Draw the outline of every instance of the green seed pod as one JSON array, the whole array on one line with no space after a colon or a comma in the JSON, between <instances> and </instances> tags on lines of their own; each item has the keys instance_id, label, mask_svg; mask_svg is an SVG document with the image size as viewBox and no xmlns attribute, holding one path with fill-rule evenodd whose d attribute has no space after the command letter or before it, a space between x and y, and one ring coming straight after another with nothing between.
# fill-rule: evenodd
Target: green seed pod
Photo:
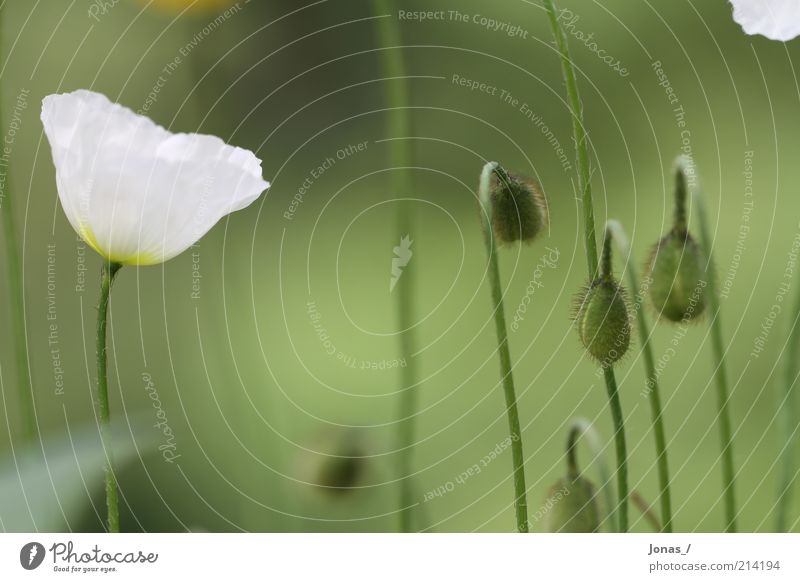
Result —
<instances>
[{"instance_id":1,"label":"green seed pod","mask_svg":"<svg viewBox=\"0 0 800 582\"><path fill-rule=\"evenodd\" d=\"M519 175L507 173L498 165L492 176L490 192L490 201L492 228L497 241L501 244L509 244L519 241L531 242L546 228L548 221L547 203L540 186L533 179Z\"/></svg>"},{"instance_id":2,"label":"green seed pod","mask_svg":"<svg viewBox=\"0 0 800 582\"><path fill-rule=\"evenodd\" d=\"M653 307L663 317L674 322L684 322L695 321L704 312L706 282L701 249L688 232L672 230L653 248L647 270L649 285L648 293Z\"/></svg>"},{"instance_id":3,"label":"green seed pod","mask_svg":"<svg viewBox=\"0 0 800 582\"><path fill-rule=\"evenodd\" d=\"M612 365L622 358L629 348L631 336L631 329L628 308L624 290L613 278L601 276L586 287L576 298L576 314L575 319L580 339L589 354L604 367Z\"/></svg>"},{"instance_id":4,"label":"green seed pod","mask_svg":"<svg viewBox=\"0 0 800 582\"><path fill-rule=\"evenodd\" d=\"M552 486L542 508L544 515L544 528L546 532L555 533L593 533L598 531L600 527L600 514L597 503L595 489L590 481L580 476L562 478Z\"/></svg>"}]
</instances>

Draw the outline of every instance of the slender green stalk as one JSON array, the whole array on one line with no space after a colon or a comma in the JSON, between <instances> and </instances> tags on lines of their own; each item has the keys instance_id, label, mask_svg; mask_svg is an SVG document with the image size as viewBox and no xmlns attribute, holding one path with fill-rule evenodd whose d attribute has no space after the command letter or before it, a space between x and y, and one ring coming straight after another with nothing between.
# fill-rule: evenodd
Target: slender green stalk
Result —
<instances>
[{"instance_id":1,"label":"slender green stalk","mask_svg":"<svg viewBox=\"0 0 800 582\"><path fill-rule=\"evenodd\" d=\"M655 532L663 532L664 530L660 523L658 518L652 510L650 505L639 492L634 489L630 493L630 498L631 502L639 511Z\"/></svg>"},{"instance_id":2,"label":"slender green stalk","mask_svg":"<svg viewBox=\"0 0 800 582\"><path fill-rule=\"evenodd\" d=\"M479 196L483 226L484 240L488 257L488 272L491 290L500 364L511 442L517 528L520 533L529 532L522 440L511 361L504 311L503 296L495 242L492 227L492 211L489 197L490 177L499 167L495 161L484 165L481 175L479 189Z\"/></svg>"},{"instance_id":3,"label":"slender green stalk","mask_svg":"<svg viewBox=\"0 0 800 582\"><path fill-rule=\"evenodd\" d=\"M583 110L580 98L574 69L570 54L566 35L560 25L554 3L550 0L544 0L544 5L547 11L557 48L560 54L563 74L572 117L572 123L577 155L578 181L578 187L581 193L583 202L583 219L585 239L585 250L587 262L589 269L590 279L593 279L597 271L598 265L594 212L591 191L591 173L586 131L583 120Z\"/></svg>"},{"instance_id":4,"label":"slender green stalk","mask_svg":"<svg viewBox=\"0 0 800 582\"><path fill-rule=\"evenodd\" d=\"M107 364L107 322L110 294L114 277L123 265L104 261L101 273L101 289L98 307L97 334L97 394L99 409L101 436L106 456L105 481L106 497L108 516L108 531L112 533L119 533L120 529L117 484L114 463L110 424L110 411L108 391Z\"/></svg>"},{"instance_id":5,"label":"slender green stalk","mask_svg":"<svg viewBox=\"0 0 800 582\"><path fill-rule=\"evenodd\" d=\"M798 407L797 394L795 386L798 371L797 360L800 347L800 282L796 282L795 301L791 314L791 324L784 359L784 393L781 408L782 421L781 448L781 473L778 485L777 502L776 529L779 533L787 531L789 514L792 504L793 493L792 489L797 471L797 455L796 451L798 435Z\"/></svg>"},{"instance_id":6,"label":"slender green stalk","mask_svg":"<svg viewBox=\"0 0 800 582\"><path fill-rule=\"evenodd\" d=\"M625 533L628 529L628 479L626 439L624 427L624 419L613 367L607 365L603 370L615 434L614 434L617 463L617 472L618 506L616 512L619 531Z\"/></svg>"},{"instance_id":7,"label":"slender green stalk","mask_svg":"<svg viewBox=\"0 0 800 582\"><path fill-rule=\"evenodd\" d=\"M573 130L577 153L578 185L582 197L583 213L583 225L586 257L590 280L594 279L598 270L598 257L591 183L591 173L586 131L583 119L583 111L572 61L570 57L566 34L560 25L555 6L552 0L544 0L544 4L561 58L562 70L572 117ZM619 532L626 532L628 528L628 502L627 453L625 440L624 423L613 367L608 366L604 368L604 376L615 429L615 439L617 458L617 474L619 503L618 518Z\"/></svg>"},{"instance_id":8,"label":"slender green stalk","mask_svg":"<svg viewBox=\"0 0 800 582\"><path fill-rule=\"evenodd\" d=\"M11 319L11 327L13 338L19 404L23 426L23 433L26 440L33 440L37 433L33 389L29 365L25 315L24 292L17 239L17 232L11 195L9 191L10 181L9 171L6 171L4 186L0 194L0 213L2 217L2 230L5 241L6 261L6 276L9 292ZM0 9L0 50L2 46L3 13ZM5 125L0 106L0 127L5 129Z\"/></svg>"},{"instance_id":9,"label":"slender green stalk","mask_svg":"<svg viewBox=\"0 0 800 582\"><path fill-rule=\"evenodd\" d=\"M724 355L724 347L719 300L716 285L716 270L711 249L712 244L705 198L698 186L693 191L693 199L697 208L700 228L701 246L706 255L707 265L707 291L706 295L710 309L710 327L715 368L714 374L717 388L718 420L720 436L722 471L726 521L725 531L730 533L737 532L736 519L735 484L734 479L735 473L731 423L730 419L728 386Z\"/></svg>"},{"instance_id":10,"label":"slender green stalk","mask_svg":"<svg viewBox=\"0 0 800 582\"><path fill-rule=\"evenodd\" d=\"M658 380L658 376L655 370L655 360L650 340L650 332L646 315L641 302L638 273L633 261L629 260L631 252L628 238L621 224L615 220L609 220L606 225L606 230L610 232L621 254L628 261L626 268L630 291L636 302L635 307L639 335L641 339L643 357L646 373L646 385L651 411L651 420L654 434L660 490L661 521L663 525L662 531L669 533L673 532L671 503L670 482L663 417Z\"/></svg>"},{"instance_id":11,"label":"slender green stalk","mask_svg":"<svg viewBox=\"0 0 800 582\"><path fill-rule=\"evenodd\" d=\"M414 278L414 268L407 265L394 289L398 334L401 356L407 364L400 368L402 386L398 424L398 449L400 453L400 527L403 532L414 531L414 506L418 503L413 478L413 447L415 436L415 417L417 409L417 373L414 358L416 339L413 328L414 304L413 300ZM406 139L409 135L410 121L408 113L409 99L405 64L392 0L376 0L375 9L378 16L391 15L378 19L379 40L383 48L380 52L382 67L388 83L387 100L390 109L388 131L390 138L390 151L394 194L399 197L408 196L412 186L408 168L411 160L410 142ZM407 201L400 201L397 216L396 231L398 240L409 235L413 219Z\"/></svg>"},{"instance_id":12,"label":"slender green stalk","mask_svg":"<svg viewBox=\"0 0 800 582\"><path fill-rule=\"evenodd\" d=\"M616 504L609 471L603 456L603 448L601 437L592 425L590 421L584 418L576 418L570 423L568 451L574 451L578 438L582 437L586 440L593 455L593 460L597 465L603 492L605 505L610 512ZM608 522L612 531L616 531L617 525L615 519L609 519ZM578 461L568 458L568 465L576 466Z\"/></svg>"}]
</instances>

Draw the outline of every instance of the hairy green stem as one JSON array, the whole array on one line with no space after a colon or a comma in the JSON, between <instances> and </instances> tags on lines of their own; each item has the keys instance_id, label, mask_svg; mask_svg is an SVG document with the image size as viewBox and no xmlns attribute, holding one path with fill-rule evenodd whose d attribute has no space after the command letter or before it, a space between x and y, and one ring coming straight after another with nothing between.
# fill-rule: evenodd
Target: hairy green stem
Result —
<instances>
[{"instance_id":1,"label":"hairy green stem","mask_svg":"<svg viewBox=\"0 0 800 582\"><path fill-rule=\"evenodd\" d=\"M624 419L615 376L612 366L605 366L603 370L606 388L612 417L614 432L615 449L617 461L617 477L618 503L615 509L619 531L625 533L628 529L628 478L626 437L624 427Z\"/></svg>"},{"instance_id":2,"label":"hairy green stem","mask_svg":"<svg viewBox=\"0 0 800 582\"><path fill-rule=\"evenodd\" d=\"M566 35L560 24L553 0L544 0L544 6L547 12L561 61L568 100L572 116L573 131L577 154L578 188L581 193L583 210L583 225L586 257L590 280L594 280L598 271L598 257L591 183L591 172L586 130L584 125L582 104L580 99L574 67L571 59ZM628 530L628 501L627 452L625 440L624 423L613 367L608 366L604 368L604 376L614 424L617 459L618 511L618 525L620 533Z\"/></svg>"},{"instance_id":3,"label":"hairy green stem","mask_svg":"<svg viewBox=\"0 0 800 582\"><path fill-rule=\"evenodd\" d=\"M101 288L98 306L97 335L97 395L99 410L101 437L106 456L105 483L108 520L108 532L113 533L119 533L120 529L117 483L113 457L113 449L111 436L107 370L107 321L110 296L113 280L122 265L104 260L101 273Z\"/></svg>"},{"instance_id":4,"label":"hairy green stem","mask_svg":"<svg viewBox=\"0 0 800 582\"><path fill-rule=\"evenodd\" d=\"M651 420L654 434L660 490L659 497L661 512L662 531L669 533L673 532L671 503L670 482L663 416L658 378L655 368L655 360L650 340L650 332L646 315L641 302L638 273L634 262L629 260L631 256L631 251L628 238L621 224L615 220L608 220L606 230L610 232L621 254L627 262L626 270L631 294L635 299L635 308L646 374L646 386L651 412Z\"/></svg>"},{"instance_id":5,"label":"hairy green stem","mask_svg":"<svg viewBox=\"0 0 800 582\"><path fill-rule=\"evenodd\" d=\"M603 279L613 280L612 248L613 240L612 234L609 229L606 229L606 233L603 240L603 244L601 253L600 270L600 278Z\"/></svg>"},{"instance_id":6,"label":"hairy green stem","mask_svg":"<svg viewBox=\"0 0 800 582\"><path fill-rule=\"evenodd\" d=\"M522 437L518 411L504 311L503 296L495 241L492 228L492 213L489 190L492 173L499 167L495 161L484 165L480 178L479 193L484 240L488 257L488 274L490 283L501 371L511 443L517 529L521 534L529 531Z\"/></svg>"},{"instance_id":7,"label":"hairy green stem","mask_svg":"<svg viewBox=\"0 0 800 582\"><path fill-rule=\"evenodd\" d=\"M398 334L401 355L407 365L400 368L402 390L400 397L398 425L398 448L400 456L400 529L404 532L414 531L414 511L418 501L413 476L413 447L415 436L415 420L418 393L416 365L414 359L416 340L413 328L413 311L414 268L407 266L394 289ZM390 108L388 126L390 153L394 194L399 197L408 196L412 187L408 169L411 158L409 137L410 121L408 111L409 96L406 78L406 68L392 0L376 0L375 9L378 16L378 28L381 47L381 64L388 83L387 102ZM397 215L396 232L398 240L409 235L412 223L412 215L407 201L400 201Z\"/></svg>"},{"instance_id":8,"label":"hairy green stem","mask_svg":"<svg viewBox=\"0 0 800 582\"><path fill-rule=\"evenodd\" d=\"M737 532L736 516L734 455L729 407L728 383L724 357L724 347L719 300L716 285L716 272L712 250L712 242L705 199L698 186L693 189L693 199L697 207L700 230L701 246L707 259L707 291L706 295L710 309L710 326L713 355L715 362L714 374L717 390L718 420L720 439L724 501L726 518L725 531L730 533ZM695 175L695 182L699 181Z\"/></svg>"},{"instance_id":9,"label":"hairy green stem","mask_svg":"<svg viewBox=\"0 0 800 582\"><path fill-rule=\"evenodd\" d=\"M8 171L0 194L0 210L6 255L6 276L9 292L9 299L14 352L19 404L25 439L29 441L35 439L37 432L33 388L29 364L25 314L24 291L17 238L17 233L12 201L9 191L10 179ZM0 50L2 47L3 14L0 10ZM0 106L0 127L5 128L4 118Z\"/></svg>"},{"instance_id":10,"label":"hairy green stem","mask_svg":"<svg viewBox=\"0 0 800 582\"><path fill-rule=\"evenodd\" d=\"M597 273L598 263L594 213L591 189L591 173L586 130L583 121L583 110L580 98L574 69L570 54L566 35L560 24L554 3L550 0L544 0L544 5L546 9L559 53L571 112L573 131L577 154L578 186L583 202L583 219L585 238L585 248L586 258L589 269L590 279L594 279Z\"/></svg>"},{"instance_id":11,"label":"hairy green stem","mask_svg":"<svg viewBox=\"0 0 800 582\"><path fill-rule=\"evenodd\" d=\"M689 178L686 173L687 171L687 163L685 158L681 156L676 163L675 180L675 194L674 192L675 203L673 227L676 232L685 232L688 227L688 219L686 207L687 199L687 182Z\"/></svg>"},{"instance_id":12,"label":"hairy green stem","mask_svg":"<svg viewBox=\"0 0 800 582\"><path fill-rule=\"evenodd\" d=\"M800 281L796 281L795 300L791 314L791 324L784 357L784 391L782 404L780 409L782 418L780 466L781 472L778 482L777 503L777 511L775 527L778 532L787 532L789 514L792 505L793 487L797 470L797 453L796 449L798 438L797 431L800 424L798 420L798 403L796 387L798 368L797 364L798 352L800 348Z\"/></svg>"}]
</instances>

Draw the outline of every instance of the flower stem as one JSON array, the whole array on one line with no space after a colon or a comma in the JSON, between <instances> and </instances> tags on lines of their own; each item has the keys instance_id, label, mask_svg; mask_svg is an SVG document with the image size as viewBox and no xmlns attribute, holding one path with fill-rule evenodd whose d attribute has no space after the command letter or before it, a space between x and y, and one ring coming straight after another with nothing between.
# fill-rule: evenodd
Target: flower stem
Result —
<instances>
[{"instance_id":1,"label":"flower stem","mask_svg":"<svg viewBox=\"0 0 800 582\"><path fill-rule=\"evenodd\" d=\"M781 406L782 421L781 450L781 473L778 484L776 526L776 531L781 532L787 531L787 520L792 503L792 488L795 480L797 459L796 453L798 424L798 411L797 393L795 387L798 370L797 363L798 351L800 347L800 282L796 282L797 287L794 304L791 314L791 326L784 357L784 394Z\"/></svg>"},{"instance_id":2,"label":"flower stem","mask_svg":"<svg viewBox=\"0 0 800 582\"><path fill-rule=\"evenodd\" d=\"M570 422L568 447L568 451L571 450L574 456L577 444L577 440L581 437L587 442L593 455L593 460L597 465L604 496L605 507L611 510L615 504L613 489L610 485L611 477L604 459L603 452L604 448L601 441L601 437L592 425L590 421L584 418L576 418ZM616 531L617 524L614 519L609 519L608 522L612 531ZM577 461L568 457L568 466L571 465L577 466Z\"/></svg>"},{"instance_id":3,"label":"flower stem","mask_svg":"<svg viewBox=\"0 0 800 582\"><path fill-rule=\"evenodd\" d=\"M655 532L663 532L665 531L661 525L658 518L652 510L650 504L644 499L640 493L634 489L630 494L631 503L636 507Z\"/></svg>"},{"instance_id":4,"label":"flower stem","mask_svg":"<svg viewBox=\"0 0 800 582\"><path fill-rule=\"evenodd\" d=\"M11 309L11 328L14 339L14 351L19 403L23 425L23 433L26 440L31 441L36 437L37 431L33 390L28 355L25 314L24 292L17 240L17 233L11 196L9 190L10 179L7 174L3 187L0 191L0 214L2 214L2 229L5 241L6 261L6 271ZM2 111L0 107L0 127L5 127ZM3 26L2 10L0 11L0 33ZM0 48L2 45L2 33L0 35Z\"/></svg>"},{"instance_id":5,"label":"flower stem","mask_svg":"<svg viewBox=\"0 0 800 582\"><path fill-rule=\"evenodd\" d=\"M585 249L590 280L594 280L598 271L598 257L591 183L591 173L586 131L583 119L583 111L578 89L574 67L570 56L566 35L559 22L555 6L552 0L543 0L561 59L562 69L572 117L573 131L577 154L578 186L582 196ZM627 453L625 440L624 423L613 366L606 366L603 371L614 424L617 459L618 505L618 524L620 533L628 530L628 502Z\"/></svg>"},{"instance_id":6,"label":"flower stem","mask_svg":"<svg viewBox=\"0 0 800 582\"><path fill-rule=\"evenodd\" d=\"M6 258L6 271L11 307L11 327L14 338L14 350L17 374L18 395L25 440L30 441L36 437L37 431L32 383L28 359L28 352L26 330L24 296L15 223L11 201L11 197L6 190L2 199L0 211L3 218L3 231L5 240Z\"/></svg>"},{"instance_id":7,"label":"flower stem","mask_svg":"<svg viewBox=\"0 0 800 582\"><path fill-rule=\"evenodd\" d=\"M517 529L521 533L527 533L529 529L527 512L526 489L524 470L524 459L521 433L506 325L505 320L502 288L500 280L496 246L492 229L492 213L489 197L489 188L491 175L499 167L495 161L484 165L481 175L479 189L479 198L483 223L484 240L488 257L488 269L493 305L493 312L498 343L498 349L511 443Z\"/></svg>"},{"instance_id":8,"label":"flower stem","mask_svg":"<svg viewBox=\"0 0 800 582\"><path fill-rule=\"evenodd\" d=\"M402 390L400 396L398 424L398 448L400 456L400 529L404 532L413 532L415 507L418 503L413 476L413 447L415 435L415 417L417 409L417 373L414 358L416 340L413 328L413 311L414 269L408 265L394 288L398 334L401 356L407 365L400 368ZM405 64L400 36L394 13L392 0L376 0L375 9L378 16L378 29L382 67L388 83L387 100L389 107L388 134L392 139L389 143L394 195L402 198L411 192L409 169L411 154L408 138L410 123L408 112L408 90ZM398 240L409 235L412 221L411 212L406 201L400 200L397 214L396 231Z\"/></svg>"},{"instance_id":9,"label":"flower stem","mask_svg":"<svg viewBox=\"0 0 800 582\"><path fill-rule=\"evenodd\" d=\"M104 260L101 273L101 288L98 306L97 335L97 395L99 406L100 423L102 443L106 454L105 483L108 518L108 531L112 533L119 533L120 529L117 484L114 464L111 438L107 370L107 347L106 336L108 311L111 289L114 278L122 265L118 263L108 262Z\"/></svg>"},{"instance_id":10,"label":"flower stem","mask_svg":"<svg viewBox=\"0 0 800 582\"><path fill-rule=\"evenodd\" d=\"M710 326L713 354L716 364L714 373L717 389L718 419L720 438L724 498L726 520L725 531L731 533L737 532L734 475L735 477L733 447L729 405L728 383L724 358L724 347L719 302L716 286L716 274L712 251L712 243L706 206L705 197L699 189L695 188L693 194L698 211L701 242L701 246L706 254L707 266L707 296L710 309Z\"/></svg>"},{"instance_id":11,"label":"flower stem","mask_svg":"<svg viewBox=\"0 0 800 582\"><path fill-rule=\"evenodd\" d=\"M637 270L633 261L628 260L626 267L630 292L636 300L636 311L639 335L641 339L643 357L646 373L646 383L651 412L651 419L655 441L660 491L661 520L663 524L663 532L669 533L673 532L671 503L670 482L665 434L658 379L655 369L655 360L650 340L650 332L645 312L642 308ZM621 255L627 259L631 258L631 250L627 236L621 224L615 220L608 220L606 227L607 231L611 233Z\"/></svg>"},{"instance_id":12,"label":"flower stem","mask_svg":"<svg viewBox=\"0 0 800 582\"><path fill-rule=\"evenodd\" d=\"M628 529L628 480L626 439L624 427L624 419L613 367L607 365L603 370L614 430L615 447L617 462L617 473L618 503L616 508L617 520L619 532L625 533Z\"/></svg>"}]
</instances>

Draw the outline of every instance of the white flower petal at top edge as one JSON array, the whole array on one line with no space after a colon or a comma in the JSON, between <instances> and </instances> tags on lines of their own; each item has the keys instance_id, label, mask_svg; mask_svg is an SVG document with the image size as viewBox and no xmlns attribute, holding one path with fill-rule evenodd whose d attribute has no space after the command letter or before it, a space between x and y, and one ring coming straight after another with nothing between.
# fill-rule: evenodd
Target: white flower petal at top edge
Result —
<instances>
[{"instance_id":1,"label":"white flower petal at top edge","mask_svg":"<svg viewBox=\"0 0 800 582\"><path fill-rule=\"evenodd\" d=\"M41 117L52 151L56 172L58 194L68 220L81 237L100 254L111 261L135 265L147 265L161 263L183 252L210 230L221 218L252 203L270 186L262 177L261 162L251 151L227 145L218 137L196 134L173 134L146 118L93 92L82 90L73 93L47 96L44 100Z\"/></svg>"},{"instance_id":2,"label":"white flower petal at top edge","mask_svg":"<svg viewBox=\"0 0 800 582\"><path fill-rule=\"evenodd\" d=\"M781 41L788 41L800 35L800 0L730 0L734 7L733 18L741 26L746 34L752 35L759 34L771 39Z\"/></svg>"}]
</instances>

